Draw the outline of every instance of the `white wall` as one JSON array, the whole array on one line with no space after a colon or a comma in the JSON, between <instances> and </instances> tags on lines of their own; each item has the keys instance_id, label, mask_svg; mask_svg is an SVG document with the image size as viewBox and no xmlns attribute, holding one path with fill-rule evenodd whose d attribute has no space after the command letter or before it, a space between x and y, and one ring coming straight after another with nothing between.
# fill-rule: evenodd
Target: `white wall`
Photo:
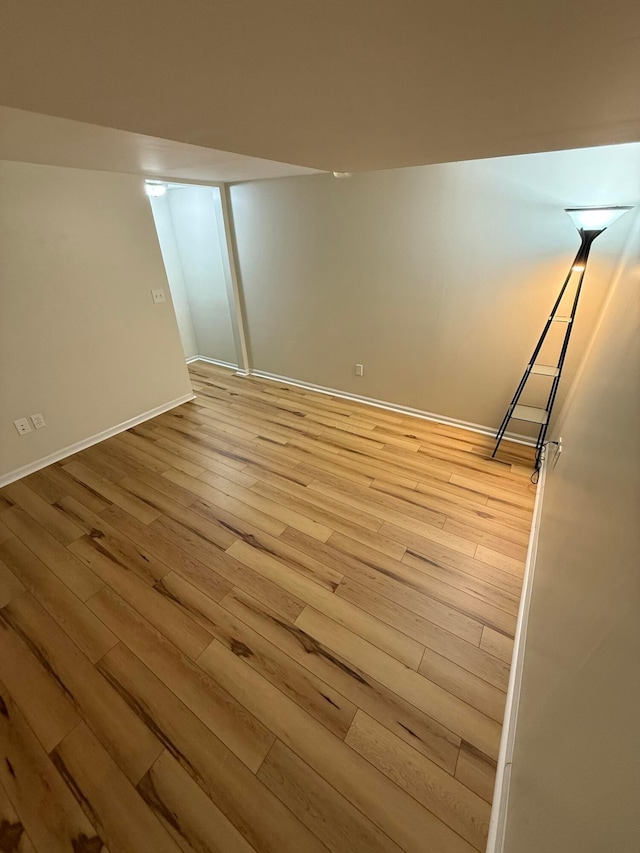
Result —
<instances>
[{"instance_id":1,"label":"white wall","mask_svg":"<svg viewBox=\"0 0 640 853\"><path fill-rule=\"evenodd\" d=\"M198 355L198 348L186 284L183 273L179 250L176 239L169 202L169 192L164 195L150 199L159 242L170 288L177 321L185 356L189 358Z\"/></svg>"},{"instance_id":2,"label":"white wall","mask_svg":"<svg viewBox=\"0 0 640 853\"><path fill-rule=\"evenodd\" d=\"M486 425L498 425L518 382L580 241L563 207L589 204L632 203L640 200L640 145L623 146L358 174L344 181L325 175L242 183L230 189L253 368ZM592 330L630 225L626 216L595 242L563 383L564 391ZM364 377L355 377L354 363L364 363ZM540 393L546 380L538 379Z\"/></svg>"},{"instance_id":3,"label":"white wall","mask_svg":"<svg viewBox=\"0 0 640 853\"><path fill-rule=\"evenodd\" d=\"M236 351L228 297L224 262L220 243L217 216L219 204L215 203L214 194L220 193L217 188L184 185L171 187L163 197L152 199L152 207L175 304L186 357L200 355L237 365Z\"/></svg>"},{"instance_id":4,"label":"white wall","mask_svg":"<svg viewBox=\"0 0 640 853\"><path fill-rule=\"evenodd\" d=\"M629 853L640 850L639 782L640 778L640 379L640 242L637 229L631 257L611 299L557 431L563 438L564 452L547 480L526 645L523 681L512 768L505 853L605 853Z\"/></svg>"},{"instance_id":5,"label":"white wall","mask_svg":"<svg viewBox=\"0 0 640 853\"><path fill-rule=\"evenodd\" d=\"M0 164L0 476L191 392L171 301L154 306L149 292L156 287L168 288L153 221L140 177L4 162ZM14 419L41 412L45 415L47 427L20 437L13 426Z\"/></svg>"}]
</instances>

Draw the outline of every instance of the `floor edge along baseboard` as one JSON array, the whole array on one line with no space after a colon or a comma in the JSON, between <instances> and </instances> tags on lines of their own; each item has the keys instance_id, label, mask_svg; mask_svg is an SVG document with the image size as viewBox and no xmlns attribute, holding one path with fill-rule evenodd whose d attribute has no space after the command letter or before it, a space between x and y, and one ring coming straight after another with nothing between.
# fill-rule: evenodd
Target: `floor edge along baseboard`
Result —
<instances>
[{"instance_id":1,"label":"floor edge along baseboard","mask_svg":"<svg viewBox=\"0 0 640 853\"><path fill-rule=\"evenodd\" d=\"M548 461L545 455L541 466L534 507L516 628L500 745L486 853L505 853L505 837L513 755L523 674L527 630L535 572L541 518Z\"/></svg>"},{"instance_id":2,"label":"floor edge along baseboard","mask_svg":"<svg viewBox=\"0 0 640 853\"><path fill-rule=\"evenodd\" d=\"M76 453L144 422L194 399L194 393L188 393L106 429L87 438L81 440L24 465L0 475L0 488Z\"/></svg>"},{"instance_id":3,"label":"floor edge along baseboard","mask_svg":"<svg viewBox=\"0 0 640 853\"><path fill-rule=\"evenodd\" d=\"M200 361L210 364L217 365L234 370L238 370L238 365L233 363L200 355L190 357L186 358L187 366L195 362Z\"/></svg>"},{"instance_id":4,"label":"floor edge along baseboard","mask_svg":"<svg viewBox=\"0 0 640 853\"><path fill-rule=\"evenodd\" d=\"M248 373L238 370L238 375L250 375L269 380L276 381L352 401L426 420L458 427L487 436L495 437L497 430L484 425L465 421L434 413L359 395L285 376L275 374L260 370L253 369ZM507 432L504 437L508 440L531 447L535 447L535 438Z\"/></svg>"}]
</instances>

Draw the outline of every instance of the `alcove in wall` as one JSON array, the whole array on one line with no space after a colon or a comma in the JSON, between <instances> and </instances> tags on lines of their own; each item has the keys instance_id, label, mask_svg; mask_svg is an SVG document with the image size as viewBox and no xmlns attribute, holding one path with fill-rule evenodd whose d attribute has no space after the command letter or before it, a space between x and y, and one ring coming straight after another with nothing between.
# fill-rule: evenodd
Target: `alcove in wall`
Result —
<instances>
[{"instance_id":1,"label":"alcove in wall","mask_svg":"<svg viewBox=\"0 0 640 853\"><path fill-rule=\"evenodd\" d=\"M160 186L159 194L149 196L186 360L200 358L238 367L230 297L229 268L219 187L168 183L151 185L152 189Z\"/></svg>"}]
</instances>

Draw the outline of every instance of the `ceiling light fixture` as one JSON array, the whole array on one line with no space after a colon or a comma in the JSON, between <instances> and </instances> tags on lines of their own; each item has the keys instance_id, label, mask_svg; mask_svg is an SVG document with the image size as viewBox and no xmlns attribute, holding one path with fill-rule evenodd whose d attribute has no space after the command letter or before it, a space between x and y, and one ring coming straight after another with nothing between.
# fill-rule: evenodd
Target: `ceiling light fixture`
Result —
<instances>
[{"instance_id":1,"label":"ceiling light fixture","mask_svg":"<svg viewBox=\"0 0 640 853\"><path fill-rule=\"evenodd\" d=\"M342 179L351 177L354 174L351 172L333 171L333 176L338 179Z\"/></svg>"},{"instance_id":2,"label":"ceiling light fixture","mask_svg":"<svg viewBox=\"0 0 640 853\"><path fill-rule=\"evenodd\" d=\"M167 189L167 184L160 181L146 180L144 189L147 196L152 197L161 197L166 193Z\"/></svg>"}]
</instances>

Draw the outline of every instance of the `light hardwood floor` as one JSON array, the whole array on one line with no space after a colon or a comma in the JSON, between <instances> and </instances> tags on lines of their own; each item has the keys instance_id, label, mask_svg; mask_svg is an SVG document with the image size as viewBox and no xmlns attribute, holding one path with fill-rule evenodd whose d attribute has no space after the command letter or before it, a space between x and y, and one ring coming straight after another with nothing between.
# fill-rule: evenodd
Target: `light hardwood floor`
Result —
<instances>
[{"instance_id":1,"label":"light hardwood floor","mask_svg":"<svg viewBox=\"0 0 640 853\"><path fill-rule=\"evenodd\" d=\"M196 363L190 367L198 399L0 490L0 850L45 853L216 851L220 853L400 853L471 853L485 848L508 673L535 488L530 483L531 450L507 443L499 462L487 459L492 442L477 434Z\"/></svg>"}]
</instances>

